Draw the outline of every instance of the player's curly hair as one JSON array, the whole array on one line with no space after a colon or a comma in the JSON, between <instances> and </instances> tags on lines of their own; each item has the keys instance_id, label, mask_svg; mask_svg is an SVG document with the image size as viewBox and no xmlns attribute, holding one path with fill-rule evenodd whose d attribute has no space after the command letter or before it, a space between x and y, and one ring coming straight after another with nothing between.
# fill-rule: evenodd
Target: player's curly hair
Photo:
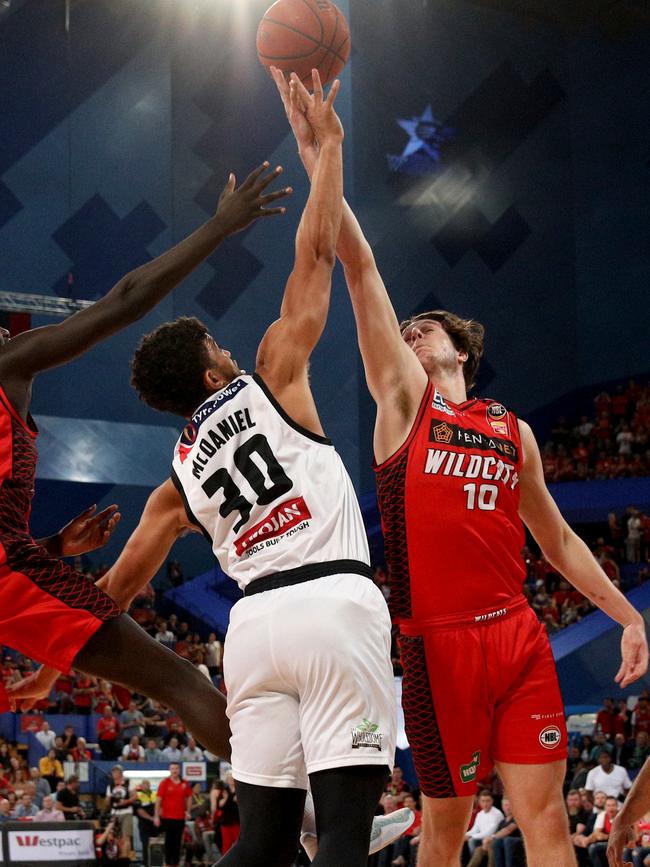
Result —
<instances>
[{"instance_id":1,"label":"player's curly hair","mask_svg":"<svg viewBox=\"0 0 650 867\"><path fill-rule=\"evenodd\" d=\"M165 323L143 337L131 360L131 384L145 403L157 410L170 412L188 418L208 395L203 380L203 374L210 365L205 338L210 334L207 326L196 317L181 317L173 322Z\"/></svg>"},{"instance_id":2,"label":"player's curly hair","mask_svg":"<svg viewBox=\"0 0 650 867\"><path fill-rule=\"evenodd\" d=\"M484 350L484 338L485 330L483 325L473 319L464 319L453 313L443 310L435 310L415 315L399 324L402 335L414 322L422 319L438 321L449 336L457 351L467 352L468 357L463 366L463 374L468 392L475 386L475 379Z\"/></svg>"}]
</instances>

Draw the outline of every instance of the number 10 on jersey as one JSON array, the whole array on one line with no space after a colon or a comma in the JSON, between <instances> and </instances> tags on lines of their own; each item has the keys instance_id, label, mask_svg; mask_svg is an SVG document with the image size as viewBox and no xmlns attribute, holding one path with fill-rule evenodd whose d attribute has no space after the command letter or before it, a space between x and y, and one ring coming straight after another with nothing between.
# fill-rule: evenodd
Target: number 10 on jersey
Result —
<instances>
[{"instance_id":1,"label":"number 10 on jersey","mask_svg":"<svg viewBox=\"0 0 650 867\"><path fill-rule=\"evenodd\" d=\"M477 508L481 510L491 511L496 509L496 502L498 494L498 489L497 485L485 484L478 485L474 483L468 483L463 488L467 495L467 502L466 506L468 510L473 510Z\"/></svg>"}]
</instances>

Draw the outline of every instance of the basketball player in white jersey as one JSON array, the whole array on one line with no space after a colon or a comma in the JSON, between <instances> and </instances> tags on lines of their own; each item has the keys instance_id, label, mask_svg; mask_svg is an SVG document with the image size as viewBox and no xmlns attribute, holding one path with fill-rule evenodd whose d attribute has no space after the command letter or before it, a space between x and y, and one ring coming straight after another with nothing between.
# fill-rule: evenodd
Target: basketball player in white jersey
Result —
<instances>
[{"instance_id":1,"label":"basketball player in white jersey","mask_svg":"<svg viewBox=\"0 0 650 867\"><path fill-rule=\"evenodd\" d=\"M323 432L308 381L308 360L325 326L342 206L342 126L332 106L340 85L336 82L325 100L317 73L306 114L321 145L310 194L297 232L294 268L286 285L279 319L269 327L258 349L255 375L245 375L197 319L184 318L160 327L144 338L133 359L132 382L144 401L157 409L175 412L188 420L174 452L172 477L151 495L139 525L118 561L103 581L106 590L122 599L134 594L159 569L175 540L190 529L205 533L224 571L237 581L246 596L233 607L223 656L232 736L232 762L241 819L241 838L220 863L224 865L291 865L296 854L308 784L313 794L319 846L314 865L365 866L373 817L394 757L396 714L390 653L390 619L382 594L372 581L366 536L353 487L341 460Z\"/></svg>"}]
</instances>

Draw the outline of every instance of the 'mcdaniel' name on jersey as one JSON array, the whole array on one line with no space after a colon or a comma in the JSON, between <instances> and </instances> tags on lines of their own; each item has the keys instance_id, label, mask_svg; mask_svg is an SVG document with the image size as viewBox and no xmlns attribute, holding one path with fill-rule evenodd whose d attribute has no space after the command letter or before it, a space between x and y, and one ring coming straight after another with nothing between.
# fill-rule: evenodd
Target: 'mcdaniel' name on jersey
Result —
<instances>
[{"instance_id":1,"label":"'mcdaniel' name on jersey","mask_svg":"<svg viewBox=\"0 0 650 867\"><path fill-rule=\"evenodd\" d=\"M247 429L256 427L256 423L252 420L249 409L246 407L241 410L237 410L223 419L217 422L216 429L211 429L198 441L197 448L202 454L196 454L193 459L192 475L199 480L208 462L230 438Z\"/></svg>"}]
</instances>

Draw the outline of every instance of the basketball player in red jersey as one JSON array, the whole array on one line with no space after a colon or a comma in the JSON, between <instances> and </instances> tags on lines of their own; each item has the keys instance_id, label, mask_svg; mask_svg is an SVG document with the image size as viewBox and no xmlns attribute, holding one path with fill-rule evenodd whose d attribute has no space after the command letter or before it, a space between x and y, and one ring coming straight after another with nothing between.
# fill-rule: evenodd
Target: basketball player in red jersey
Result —
<instances>
[{"instance_id":1,"label":"basketball player in red jersey","mask_svg":"<svg viewBox=\"0 0 650 867\"><path fill-rule=\"evenodd\" d=\"M483 327L442 310L425 313L399 325L369 246L350 208L345 204L337 252L342 261L354 309L367 381L378 408L374 439L378 493L392 582L391 603L393 617L400 624L405 722L423 795L423 822L418 863L427 867L457 867L478 780L496 764L524 836L529 867L566 867L575 863L562 796L567 741L562 700L547 636L521 593L524 571L521 555L525 523L554 567L595 604L622 626L622 663L615 680L624 688L646 672L648 652L643 620L602 571L583 542L564 521L545 485L539 451L530 427L496 401L467 398L483 351ZM290 96L282 75L273 71L308 174L317 158L317 145L300 108ZM307 93L296 83L303 100Z\"/></svg>"},{"instance_id":2,"label":"basketball player in red jersey","mask_svg":"<svg viewBox=\"0 0 650 867\"><path fill-rule=\"evenodd\" d=\"M173 249L123 277L104 298L60 324L29 330L11 339L5 329L0 334L0 642L46 665L34 678L10 691L13 702L33 694L34 688L47 693L56 669L75 668L106 679L115 680L175 708L196 736L216 754L229 754L229 731L224 719L225 698L192 666L156 642L121 611L119 594L113 599L57 557L75 552L69 545L55 551L55 539L41 545L29 535L29 518L37 458L36 443L37 429L29 413L33 381L37 373L66 363L146 314L230 235L242 229L257 218L283 212L284 208L264 208L272 201L287 194L288 189L266 194L265 189L281 169L265 174L266 163L251 173L238 190L231 174L214 216ZM4 690L0 690L0 704L6 710L9 698Z\"/></svg>"}]
</instances>

